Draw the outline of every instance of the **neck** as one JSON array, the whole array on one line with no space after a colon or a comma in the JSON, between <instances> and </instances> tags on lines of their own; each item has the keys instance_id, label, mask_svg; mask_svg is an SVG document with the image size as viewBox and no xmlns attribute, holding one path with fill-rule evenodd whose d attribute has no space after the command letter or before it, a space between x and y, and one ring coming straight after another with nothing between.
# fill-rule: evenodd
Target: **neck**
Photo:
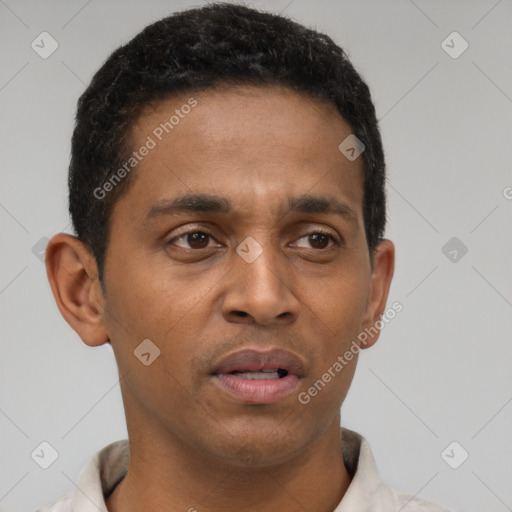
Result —
<instances>
[{"instance_id":1,"label":"neck","mask_svg":"<svg viewBox=\"0 0 512 512\"><path fill-rule=\"evenodd\" d=\"M254 469L229 466L198 453L187 453L185 449L167 441L164 445L156 443L153 435L130 436L130 465L126 476L107 500L108 512L139 512L143 510L181 510L191 512L226 512L246 510L250 503L250 510L266 512L315 510L321 512L332 512L341 500L350 482L350 478L343 461L341 446L341 430L338 415L320 439L304 452L280 465Z\"/></svg>"}]
</instances>

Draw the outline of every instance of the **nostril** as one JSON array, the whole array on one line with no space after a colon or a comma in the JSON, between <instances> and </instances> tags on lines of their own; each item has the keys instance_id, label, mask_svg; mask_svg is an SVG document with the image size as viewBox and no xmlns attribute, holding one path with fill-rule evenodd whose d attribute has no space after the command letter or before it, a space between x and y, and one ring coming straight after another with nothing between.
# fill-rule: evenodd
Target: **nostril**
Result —
<instances>
[{"instance_id":1,"label":"nostril","mask_svg":"<svg viewBox=\"0 0 512 512\"><path fill-rule=\"evenodd\" d=\"M240 317L245 317L249 315L246 312L242 311L235 311L235 314Z\"/></svg>"}]
</instances>

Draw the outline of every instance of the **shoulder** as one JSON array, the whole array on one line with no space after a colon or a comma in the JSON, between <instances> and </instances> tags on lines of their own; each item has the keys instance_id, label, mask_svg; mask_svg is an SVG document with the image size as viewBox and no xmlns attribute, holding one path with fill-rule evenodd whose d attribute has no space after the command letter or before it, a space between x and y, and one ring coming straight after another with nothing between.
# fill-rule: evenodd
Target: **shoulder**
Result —
<instances>
[{"instance_id":1,"label":"shoulder","mask_svg":"<svg viewBox=\"0 0 512 512\"><path fill-rule=\"evenodd\" d=\"M74 489L40 508L35 512L76 512L91 509L91 502L97 506L93 507L100 511L105 511L104 496L109 493L124 476L127 470L129 462L129 440L120 440L110 444L95 453L80 473Z\"/></svg>"},{"instance_id":2,"label":"shoulder","mask_svg":"<svg viewBox=\"0 0 512 512\"><path fill-rule=\"evenodd\" d=\"M403 512L454 512L431 502L414 496L408 495L400 491L390 487L388 487L390 493L395 507L398 507L394 510L403 510Z\"/></svg>"},{"instance_id":3,"label":"shoulder","mask_svg":"<svg viewBox=\"0 0 512 512\"><path fill-rule=\"evenodd\" d=\"M413 512L452 512L447 509L426 500L405 493L387 484L380 476L370 446L365 438L356 432L342 428L342 448L345 465L352 476L352 480L344 496L335 512L388 512L392 511Z\"/></svg>"},{"instance_id":4,"label":"shoulder","mask_svg":"<svg viewBox=\"0 0 512 512\"><path fill-rule=\"evenodd\" d=\"M60 497L55 499L41 508L40 508L35 512L70 512L74 509L72 507L73 495L73 491L68 492Z\"/></svg>"}]
</instances>

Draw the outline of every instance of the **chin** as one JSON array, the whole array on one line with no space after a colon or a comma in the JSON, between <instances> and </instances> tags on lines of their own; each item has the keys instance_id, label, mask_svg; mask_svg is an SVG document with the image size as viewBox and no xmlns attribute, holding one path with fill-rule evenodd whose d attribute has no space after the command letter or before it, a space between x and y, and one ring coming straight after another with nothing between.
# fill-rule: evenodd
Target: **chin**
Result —
<instances>
[{"instance_id":1,"label":"chin","mask_svg":"<svg viewBox=\"0 0 512 512\"><path fill-rule=\"evenodd\" d=\"M229 465L241 469L253 470L258 468L267 469L287 463L302 453L319 436L309 435L295 426L295 429L283 428L281 432L274 424L273 428L262 431L247 430L222 437L222 443L215 446L209 446L211 455Z\"/></svg>"}]
</instances>

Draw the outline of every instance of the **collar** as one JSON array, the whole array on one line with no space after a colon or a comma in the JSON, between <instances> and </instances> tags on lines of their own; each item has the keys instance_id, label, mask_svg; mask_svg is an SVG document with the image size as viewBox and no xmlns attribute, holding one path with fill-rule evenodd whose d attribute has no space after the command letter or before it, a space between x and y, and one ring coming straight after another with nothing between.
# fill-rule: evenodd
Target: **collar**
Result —
<instances>
[{"instance_id":1,"label":"collar","mask_svg":"<svg viewBox=\"0 0 512 512\"><path fill-rule=\"evenodd\" d=\"M444 512L441 508L417 498L400 493L381 481L372 452L368 443L359 433L341 427L342 451L345 465L352 478L351 482L343 498L333 512L386 512L407 507L408 512L418 511ZM44 507L39 512L108 512L105 500L124 477L128 469L129 461L129 440L121 440L108 445L95 454L79 475L75 489Z\"/></svg>"}]
</instances>

